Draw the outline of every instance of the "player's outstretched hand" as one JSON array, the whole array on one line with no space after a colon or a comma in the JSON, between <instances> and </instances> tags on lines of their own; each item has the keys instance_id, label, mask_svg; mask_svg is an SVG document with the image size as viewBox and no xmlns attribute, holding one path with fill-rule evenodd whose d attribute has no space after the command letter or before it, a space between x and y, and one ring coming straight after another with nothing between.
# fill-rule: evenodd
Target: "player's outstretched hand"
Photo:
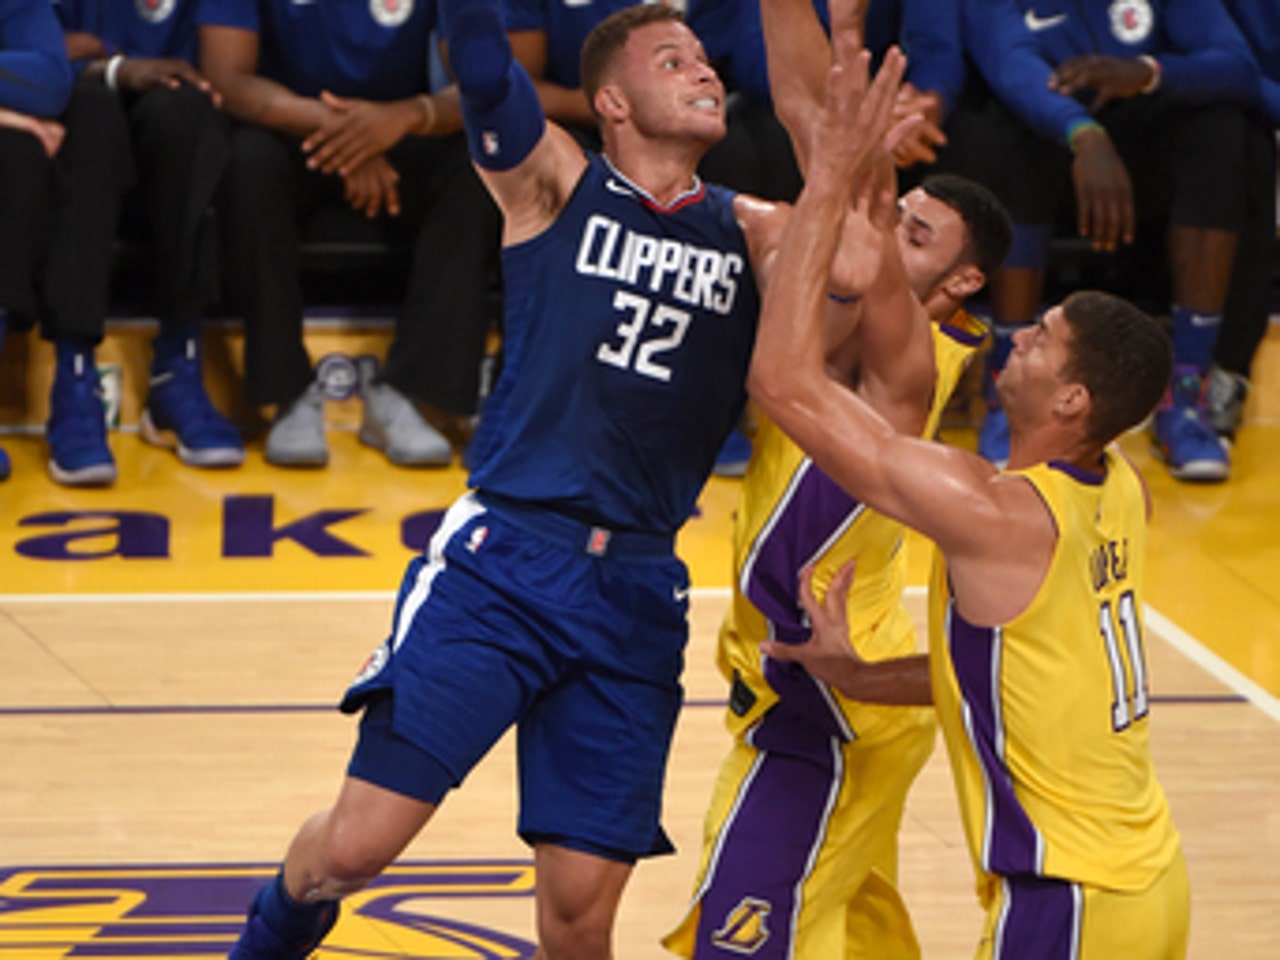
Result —
<instances>
[{"instance_id":1,"label":"player's outstretched hand","mask_svg":"<svg viewBox=\"0 0 1280 960\"><path fill-rule=\"evenodd\" d=\"M829 72L823 108L810 133L811 178L828 177L831 182L844 184L852 197L861 192L863 182L885 152L890 153L919 120L917 116L894 123L894 108L906 63L905 58L896 46L889 49L873 81L869 79L870 56L853 30L835 34L832 39L833 64Z\"/></svg>"}]
</instances>

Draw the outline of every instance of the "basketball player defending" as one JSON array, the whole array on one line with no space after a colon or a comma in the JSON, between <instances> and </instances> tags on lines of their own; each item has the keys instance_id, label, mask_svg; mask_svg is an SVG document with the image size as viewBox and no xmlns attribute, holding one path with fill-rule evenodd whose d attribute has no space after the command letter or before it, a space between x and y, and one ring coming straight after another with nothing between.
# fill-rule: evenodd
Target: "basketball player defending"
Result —
<instances>
[{"instance_id":1,"label":"basketball player defending","mask_svg":"<svg viewBox=\"0 0 1280 960\"><path fill-rule=\"evenodd\" d=\"M1152 763L1141 615L1148 504L1140 477L1112 440L1147 416L1161 397L1172 366L1170 341L1155 322L1123 300L1100 293L1076 293L1019 335L998 385L1013 433L1009 468L1002 473L970 452L901 435L853 392L825 375L822 325L826 280L851 194L851 171L863 161L843 142L867 75L855 43L839 36L823 120L813 134L807 182L785 234L765 299L749 387L761 406L838 483L869 506L933 538L940 551L931 586L930 654L870 663L860 661L847 640L845 597L853 570L844 567L820 607L810 592L806 606L816 627L810 642L765 641L761 648L769 657L796 661L852 699L937 705L987 920L978 958L1164 959L1185 957L1190 893L1180 841Z\"/></svg>"},{"instance_id":2,"label":"basketball player defending","mask_svg":"<svg viewBox=\"0 0 1280 960\"><path fill-rule=\"evenodd\" d=\"M680 927L663 941L673 953L702 960L739 958L918 958L920 949L897 885L899 827L909 787L933 750L937 729L932 708L907 709L851 702L795 665L760 656L758 644L768 638L804 639L809 632L798 590L800 569L813 565L819 593L845 562L856 558L860 577L848 603L849 641L867 658L880 659L917 651L916 629L902 602L905 568L902 525L867 508L828 478L776 425L763 418L743 484L734 530L734 594L719 636L717 662L730 687L726 724L734 738L710 799L692 907ZM960 307L1008 253L1011 231L1004 209L988 190L958 177L932 177L897 201L892 159L886 152L880 162L884 199L877 212L862 208L847 220L840 249L854 254L868 281L853 304L828 296L826 329L852 328L839 349L827 351L827 365L901 432L931 437L953 389L986 334L983 327ZM809 0L764 0L762 11L773 101L805 168L808 130L818 119L830 56L828 40ZM833 29L857 29L866 4L839 0L830 5Z\"/></svg>"},{"instance_id":3,"label":"basketball player defending","mask_svg":"<svg viewBox=\"0 0 1280 960\"><path fill-rule=\"evenodd\" d=\"M320 942L337 918L338 900L377 877L428 822L441 801L511 725L518 727L520 835L534 847L539 956L549 958L607 958L618 900L636 859L671 850L659 821L665 763L682 693L679 680L687 634L688 576L672 545L741 410L758 305L752 273L766 254L751 201L703 184L694 175L699 158L724 132L724 91L695 37L676 13L661 4L624 10L600 23L583 47L583 85L601 122L605 154L587 156L569 134L544 121L530 79L513 61L493 0L447 0L442 4L473 160L504 214L505 366L474 442L472 490L450 508L423 556L412 561L402 584L393 631L346 694L344 710L364 710L359 739L335 807L308 820L293 840L279 877L256 896L233 958L301 958ZM902 69L899 56L872 87L881 107L858 133L865 144L884 136Z\"/></svg>"}]
</instances>

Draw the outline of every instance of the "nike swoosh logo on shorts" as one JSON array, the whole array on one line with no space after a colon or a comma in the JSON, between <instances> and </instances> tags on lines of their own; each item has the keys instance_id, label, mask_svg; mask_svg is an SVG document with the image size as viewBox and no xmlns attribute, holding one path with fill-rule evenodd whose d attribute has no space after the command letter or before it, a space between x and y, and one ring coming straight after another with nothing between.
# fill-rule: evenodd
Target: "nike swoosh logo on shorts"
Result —
<instances>
[{"instance_id":1,"label":"nike swoosh logo on shorts","mask_svg":"<svg viewBox=\"0 0 1280 960\"><path fill-rule=\"evenodd\" d=\"M673 596L675 601L679 603L687 600L690 594L690 588L677 588L673 588Z\"/></svg>"},{"instance_id":2,"label":"nike swoosh logo on shorts","mask_svg":"<svg viewBox=\"0 0 1280 960\"><path fill-rule=\"evenodd\" d=\"M1039 32L1053 27L1065 21L1067 17L1066 13L1040 18L1033 9L1028 9L1025 14L1024 21L1027 28L1033 32Z\"/></svg>"}]
</instances>

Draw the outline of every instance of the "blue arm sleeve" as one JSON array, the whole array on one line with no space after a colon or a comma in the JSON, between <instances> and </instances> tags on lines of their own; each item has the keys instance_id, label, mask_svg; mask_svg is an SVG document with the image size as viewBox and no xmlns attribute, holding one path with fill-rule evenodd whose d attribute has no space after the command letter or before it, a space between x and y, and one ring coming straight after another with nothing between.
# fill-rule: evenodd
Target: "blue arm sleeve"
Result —
<instances>
[{"instance_id":1,"label":"blue arm sleeve","mask_svg":"<svg viewBox=\"0 0 1280 960\"><path fill-rule=\"evenodd\" d=\"M961 42L961 17L959 4L953 0L901 0L903 7L899 41L908 58L907 80L921 91L935 91L941 95L948 113L955 105L963 86L966 70Z\"/></svg>"},{"instance_id":2,"label":"blue arm sleeve","mask_svg":"<svg viewBox=\"0 0 1280 960\"><path fill-rule=\"evenodd\" d=\"M1265 117L1280 128L1280 4L1272 0L1226 0L1226 11L1249 45L1259 74L1259 105Z\"/></svg>"},{"instance_id":3,"label":"blue arm sleeve","mask_svg":"<svg viewBox=\"0 0 1280 960\"><path fill-rule=\"evenodd\" d=\"M29 0L0 0L0 106L33 116L52 118L60 114L69 102L74 78L66 53L62 30L52 9L48 4Z\"/></svg>"},{"instance_id":4,"label":"blue arm sleeve","mask_svg":"<svg viewBox=\"0 0 1280 960\"><path fill-rule=\"evenodd\" d=\"M1075 123L1089 120L1090 116L1085 107L1074 99L1048 90L1047 83L1053 69L1041 54L1036 37L1024 24L1022 12L1012 0L963 0L963 33L966 47L975 65L995 94L1025 123L1042 136L1066 145L1068 132Z\"/></svg>"},{"instance_id":5,"label":"blue arm sleeve","mask_svg":"<svg viewBox=\"0 0 1280 960\"><path fill-rule=\"evenodd\" d=\"M441 0L441 15L450 53L450 59L461 96L461 106L472 160L482 168L499 171L509 169L519 164L540 140L546 124L545 117L532 82L524 68L514 60L496 0Z\"/></svg>"},{"instance_id":6,"label":"blue arm sleeve","mask_svg":"<svg viewBox=\"0 0 1280 960\"><path fill-rule=\"evenodd\" d=\"M1219 0L1169 0L1165 8L1168 49L1156 53L1162 69L1161 87L1169 96L1190 102L1202 103L1214 100L1228 100L1248 106L1256 102L1258 73L1247 43Z\"/></svg>"}]
</instances>

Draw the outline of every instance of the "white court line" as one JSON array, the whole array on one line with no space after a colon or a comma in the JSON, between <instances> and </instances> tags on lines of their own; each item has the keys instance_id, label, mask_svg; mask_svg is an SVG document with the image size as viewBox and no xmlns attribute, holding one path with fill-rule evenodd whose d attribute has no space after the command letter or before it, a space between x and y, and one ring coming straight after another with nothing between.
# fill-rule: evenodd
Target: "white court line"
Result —
<instances>
[{"instance_id":1,"label":"white court line","mask_svg":"<svg viewBox=\"0 0 1280 960\"><path fill-rule=\"evenodd\" d=\"M1183 629L1148 605L1144 612L1147 625L1154 628L1160 637L1216 679L1250 701L1272 719L1280 723L1280 700L1206 647Z\"/></svg>"},{"instance_id":2,"label":"white court line","mask_svg":"<svg viewBox=\"0 0 1280 960\"><path fill-rule=\"evenodd\" d=\"M333 601L338 602L393 601L396 591L300 591L296 592L176 593L125 594L34 594L0 595L0 606L48 603L67 604L94 603L128 603L151 604L203 602L216 603L264 603ZM1148 605L1145 609L1145 622L1173 647L1220 682L1257 707L1276 722L1280 722L1280 700L1206 647L1183 629ZM725 598L731 596L731 589L726 587L691 589L694 598ZM905 597L920 598L926 595L927 587L910 585L904 591Z\"/></svg>"}]
</instances>

